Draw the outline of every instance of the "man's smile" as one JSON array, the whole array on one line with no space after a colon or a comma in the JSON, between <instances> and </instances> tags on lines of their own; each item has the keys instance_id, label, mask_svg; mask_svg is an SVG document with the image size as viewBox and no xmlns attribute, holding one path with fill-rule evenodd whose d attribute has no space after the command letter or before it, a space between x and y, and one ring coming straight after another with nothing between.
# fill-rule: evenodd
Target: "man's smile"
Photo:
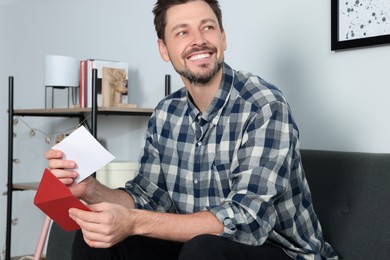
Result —
<instances>
[{"instance_id":1,"label":"man's smile","mask_svg":"<svg viewBox=\"0 0 390 260\"><path fill-rule=\"evenodd\" d=\"M211 47L207 46L202 46L200 47L196 47L189 50L182 55L184 59L186 59L190 61L198 61L206 59L209 59L213 54L217 52L216 48Z\"/></svg>"},{"instance_id":2,"label":"man's smile","mask_svg":"<svg viewBox=\"0 0 390 260\"><path fill-rule=\"evenodd\" d=\"M203 59L211 57L212 53L202 53L198 54L195 54L188 57L189 60L194 61Z\"/></svg>"}]
</instances>

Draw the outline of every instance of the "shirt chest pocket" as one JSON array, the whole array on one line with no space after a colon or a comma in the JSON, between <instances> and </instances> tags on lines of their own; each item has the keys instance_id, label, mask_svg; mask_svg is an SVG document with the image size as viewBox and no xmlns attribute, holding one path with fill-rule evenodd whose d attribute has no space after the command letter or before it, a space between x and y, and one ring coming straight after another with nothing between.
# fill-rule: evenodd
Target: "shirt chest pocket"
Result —
<instances>
[{"instance_id":1,"label":"shirt chest pocket","mask_svg":"<svg viewBox=\"0 0 390 260\"><path fill-rule=\"evenodd\" d=\"M210 185L215 191L215 196L216 196L223 200L224 199L228 196L231 190L232 182L231 167L231 163L227 155L224 157L219 157L222 158L226 158L226 160L220 160L220 159L216 157L212 165L210 180Z\"/></svg>"}]
</instances>

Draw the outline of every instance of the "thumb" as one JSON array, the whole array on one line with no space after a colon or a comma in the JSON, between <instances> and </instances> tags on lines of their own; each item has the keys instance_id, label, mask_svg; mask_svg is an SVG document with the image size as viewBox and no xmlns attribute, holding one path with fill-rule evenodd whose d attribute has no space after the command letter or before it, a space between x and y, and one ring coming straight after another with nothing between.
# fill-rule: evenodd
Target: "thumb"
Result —
<instances>
[{"instance_id":1,"label":"thumb","mask_svg":"<svg viewBox=\"0 0 390 260\"><path fill-rule=\"evenodd\" d=\"M101 212L107 209L108 208L108 204L104 202L103 203L91 204L88 205L88 206L92 211L97 212Z\"/></svg>"}]
</instances>

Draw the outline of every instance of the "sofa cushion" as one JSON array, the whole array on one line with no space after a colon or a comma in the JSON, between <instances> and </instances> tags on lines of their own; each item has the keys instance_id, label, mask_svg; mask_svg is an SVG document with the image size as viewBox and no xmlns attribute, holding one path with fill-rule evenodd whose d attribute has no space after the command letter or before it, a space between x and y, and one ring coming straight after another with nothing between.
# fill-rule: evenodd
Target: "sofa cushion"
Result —
<instances>
[{"instance_id":1,"label":"sofa cushion","mask_svg":"<svg viewBox=\"0 0 390 260\"><path fill-rule=\"evenodd\" d=\"M312 194L314 207L322 226L325 240L331 244L343 259L362 260L389 259L390 253L390 154L383 154L306 150L301 151L303 166Z\"/></svg>"}]
</instances>

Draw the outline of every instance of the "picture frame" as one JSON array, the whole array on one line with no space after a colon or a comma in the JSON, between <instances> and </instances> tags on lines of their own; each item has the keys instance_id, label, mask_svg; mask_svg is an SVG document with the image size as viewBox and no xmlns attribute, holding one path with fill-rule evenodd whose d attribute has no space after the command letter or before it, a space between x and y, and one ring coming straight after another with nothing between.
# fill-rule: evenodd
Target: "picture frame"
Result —
<instances>
[{"instance_id":1,"label":"picture frame","mask_svg":"<svg viewBox=\"0 0 390 260\"><path fill-rule=\"evenodd\" d=\"M331 0L331 50L335 51L338 50L355 48L372 46L386 44L390 43L390 1L386 0Z\"/></svg>"}]
</instances>

